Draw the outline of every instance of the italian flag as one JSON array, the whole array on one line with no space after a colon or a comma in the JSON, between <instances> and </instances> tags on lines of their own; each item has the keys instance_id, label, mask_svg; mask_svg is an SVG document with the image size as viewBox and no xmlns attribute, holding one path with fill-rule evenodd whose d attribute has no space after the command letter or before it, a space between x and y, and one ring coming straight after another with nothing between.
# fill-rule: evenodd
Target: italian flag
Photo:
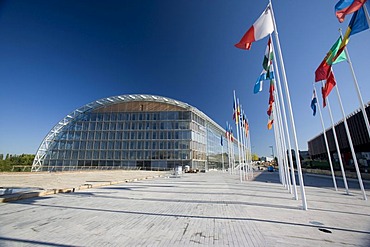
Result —
<instances>
[{"instance_id":1,"label":"italian flag","mask_svg":"<svg viewBox=\"0 0 370 247\"><path fill-rule=\"evenodd\" d=\"M268 5L264 12L261 15L248 31L246 32L242 38L239 43L235 44L235 47L246 50L250 50L252 42L257 41L265 37L270 34L274 31L274 27L272 17L271 8L270 10L270 5Z\"/></svg>"}]
</instances>

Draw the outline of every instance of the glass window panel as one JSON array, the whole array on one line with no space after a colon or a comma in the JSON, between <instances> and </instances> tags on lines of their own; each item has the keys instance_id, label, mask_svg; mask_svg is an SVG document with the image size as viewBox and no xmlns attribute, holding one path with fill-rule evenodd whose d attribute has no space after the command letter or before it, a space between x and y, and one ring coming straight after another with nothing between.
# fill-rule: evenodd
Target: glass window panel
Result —
<instances>
[{"instance_id":1,"label":"glass window panel","mask_svg":"<svg viewBox=\"0 0 370 247\"><path fill-rule=\"evenodd\" d=\"M79 159L85 159L85 151L80 150L79 153Z\"/></svg>"},{"instance_id":2,"label":"glass window panel","mask_svg":"<svg viewBox=\"0 0 370 247\"><path fill-rule=\"evenodd\" d=\"M137 159L143 159L144 157L143 151L137 151Z\"/></svg>"},{"instance_id":3,"label":"glass window panel","mask_svg":"<svg viewBox=\"0 0 370 247\"><path fill-rule=\"evenodd\" d=\"M119 151L115 151L114 154L114 159L118 160L121 159L121 152Z\"/></svg>"},{"instance_id":4,"label":"glass window panel","mask_svg":"<svg viewBox=\"0 0 370 247\"><path fill-rule=\"evenodd\" d=\"M95 141L94 144L94 150L99 150L100 148L100 142L99 141Z\"/></svg>"},{"instance_id":5,"label":"glass window panel","mask_svg":"<svg viewBox=\"0 0 370 247\"><path fill-rule=\"evenodd\" d=\"M151 159L151 151L145 151L144 154L144 159Z\"/></svg>"},{"instance_id":6,"label":"glass window panel","mask_svg":"<svg viewBox=\"0 0 370 247\"><path fill-rule=\"evenodd\" d=\"M136 119L137 121L137 117L138 118L136 113L132 113L131 116L131 120L135 121Z\"/></svg>"},{"instance_id":7,"label":"glass window panel","mask_svg":"<svg viewBox=\"0 0 370 247\"><path fill-rule=\"evenodd\" d=\"M109 130L109 122L104 122L103 125L103 130Z\"/></svg>"},{"instance_id":8,"label":"glass window panel","mask_svg":"<svg viewBox=\"0 0 370 247\"><path fill-rule=\"evenodd\" d=\"M137 133L134 131L132 131L130 137L131 140L135 140L137 137Z\"/></svg>"},{"instance_id":9,"label":"glass window panel","mask_svg":"<svg viewBox=\"0 0 370 247\"><path fill-rule=\"evenodd\" d=\"M137 149L143 149L144 145L144 142L140 141L138 141L137 145Z\"/></svg>"},{"instance_id":10,"label":"glass window panel","mask_svg":"<svg viewBox=\"0 0 370 247\"><path fill-rule=\"evenodd\" d=\"M97 122L96 125L96 130L102 130L102 123L101 122Z\"/></svg>"},{"instance_id":11,"label":"glass window panel","mask_svg":"<svg viewBox=\"0 0 370 247\"><path fill-rule=\"evenodd\" d=\"M136 151L130 151L129 156L130 159L136 159Z\"/></svg>"},{"instance_id":12,"label":"glass window panel","mask_svg":"<svg viewBox=\"0 0 370 247\"><path fill-rule=\"evenodd\" d=\"M99 122L103 121L103 114L102 113L98 113L97 116L97 122Z\"/></svg>"},{"instance_id":13,"label":"glass window panel","mask_svg":"<svg viewBox=\"0 0 370 247\"><path fill-rule=\"evenodd\" d=\"M115 140L115 132L109 132L109 140Z\"/></svg>"},{"instance_id":14,"label":"glass window panel","mask_svg":"<svg viewBox=\"0 0 370 247\"><path fill-rule=\"evenodd\" d=\"M104 117L103 115L104 121L110 121L111 116L110 113L104 113Z\"/></svg>"},{"instance_id":15,"label":"glass window panel","mask_svg":"<svg viewBox=\"0 0 370 247\"><path fill-rule=\"evenodd\" d=\"M96 123L94 122L90 122L89 125L89 130L95 130Z\"/></svg>"},{"instance_id":16,"label":"glass window panel","mask_svg":"<svg viewBox=\"0 0 370 247\"><path fill-rule=\"evenodd\" d=\"M86 148L86 141L81 141L80 145L80 149L85 150Z\"/></svg>"},{"instance_id":17,"label":"glass window panel","mask_svg":"<svg viewBox=\"0 0 370 247\"><path fill-rule=\"evenodd\" d=\"M89 131L88 134L88 138L86 139L93 140L94 138L94 136L95 132L91 131Z\"/></svg>"},{"instance_id":18,"label":"glass window panel","mask_svg":"<svg viewBox=\"0 0 370 247\"><path fill-rule=\"evenodd\" d=\"M104 131L102 132L101 133L101 139L104 140L108 140L108 132Z\"/></svg>"},{"instance_id":19,"label":"glass window panel","mask_svg":"<svg viewBox=\"0 0 370 247\"><path fill-rule=\"evenodd\" d=\"M129 138L129 136L130 132L126 131L125 131L123 136L123 140L124 139L128 140Z\"/></svg>"},{"instance_id":20,"label":"glass window panel","mask_svg":"<svg viewBox=\"0 0 370 247\"><path fill-rule=\"evenodd\" d=\"M125 122L124 125L124 130L129 130L130 128L130 122Z\"/></svg>"},{"instance_id":21,"label":"glass window panel","mask_svg":"<svg viewBox=\"0 0 370 247\"><path fill-rule=\"evenodd\" d=\"M137 139L143 139L144 137L144 133L140 131L137 133Z\"/></svg>"},{"instance_id":22,"label":"glass window panel","mask_svg":"<svg viewBox=\"0 0 370 247\"><path fill-rule=\"evenodd\" d=\"M84 122L82 126L83 126L82 130L86 130L84 131L88 130L89 124L88 122Z\"/></svg>"},{"instance_id":23,"label":"glass window panel","mask_svg":"<svg viewBox=\"0 0 370 247\"><path fill-rule=\"evenodd\" d=\"M93 159L99 159L99 151L93 151Z\"/></svg>"},{"instance_id":24,"label":"glass window panel","mask_svg":"<svg viewBox=\"0 0 370 247\"><path fill-rule=\"evenodd\" d=\"M123 150L127 150L128 148L128 141L122 141L122 148Z\"/></svg>"},{"instance_id":25,"label":"glass window panel","mask_svg":"<svg viewBox=\"0 0 370 247\"><path fill-rule=\"evenodd\" d=\"M123 132L116 132L116 138L117 140L121 140L123 137Z\"/></svg>"},{"instance_id":26,"label":"glass window panel","mask_svg":"<svg viewBox=\"0 0 370 247\"><path fill-rule=\"evenodd\" d=\"M73 144L73 149L78 150L79 148L79 141L74 141Z\"/></svg>"},{"instance_id":27,"label":"glass window panel","mask_svg":"<svg viewBox=\"0 0 370 247\"><path fill-rule=\"evenodd\" d=\"M128 151L122 151L121 154L122 159L127 159L128 157Z\"/></svg>"},{"instance_id":28,"label":"glass window panel","mask_svg":"<svg viewBox=\"0 0 370 247\"><path fill-rule=\"evenodd\" d=\"M86 140L87 138L87 133L89 132L83 131L85 132L81 132L81 140Z\"/></svg>"},{"instance_id":29,"label":"glass window panel","mask_svg":"<svg viewBox=\"0 0 370 247\"><path fill-rule=\"evenodd\" d=\"M119 150L121 149L121 141L115 141L114 149Z\"/></svg>"},{"instance_id":30,"label":"glass window panel","mask_svg":"<svg viewBox=\"0 0 370 247\"><path fill-rule=\"evenodd\" d=\"M100 149L104 150L107 149L107 142L106 141L102 141L100 147Z\"/></svg>"},{"instance_id":31,"label":"glass window panel","mask_svg":"<svg viewBox=\"0 0 370 247\"><path fill-rule=\"evenodd\" d=\"M109 141L108 144L108 149L113 150L114 148L114 141Z\"/></svg>"},{"instance_id":32,"label":"glass window panel","mask_svg":"<svg viewBox=\"0 0 370 247\"><path fill-rule=\"evenodd\" d=\"M115 122L111 122L110 125L110 130L116 130L116 123Z\"/></svg>"},{"instance_id":33,"label":"glass window panel","mask_svg":"<svg viewBox=\"0 0 370 247\"><path fill-rule=\"evenodd\" d=\"M106 155L106 151L100 151L100 158L101 160L105 160L107 156Z\"/></svg>"},{"instance_id":34,"label":"glass window panel","mask_svg":"<svg viewBox=\"0 0 370 247\"><path fill-rule=\"evenodd\" d=\"M117 122L117 130L123 130L124 128L124 123L123 122L119 122L118 124Z\"/></svg>"},{"instance_id":35,"label":"glass window panel","mask_svg":"<svg viewBox=\"0 0 370 247\"><path fill-rule=\"evenodd\" d=\"M130 149L133 150L131 149L136 149L137 145L137 142L135 141L130 141Z\"/></svg>"},{"instance_id":36,"label":"glass window panel","mask_svg":"<svg viewBox=\"0 0 370 247\"><path fill-rule=\"evenodd\" d=\"M114 153L114 151L110 150L108 151L107 152L107 159L113 159Z\"/></svg>"},{"instance_id":37,"label":"glass window panel","mask_svg":"<svg viewBox=\"0 0 370 247\"><path fill-rule=\"evenodd\" d=\"M151 147L151 142L149 141L145 141L145 147L143 148L148 149L152 148Z\"/></svg>"},{"instance_id":38,"label":"glass window panel","mask_svg":"<svg viewBox=\"0 0 370 247\"><path fill-rule=\"evenodd\" d=\"M111 115L111 119L109 119L113 122L115 122L117 119L117 113L112 113Z\"/></svg>"},{"instance_id":39,"label":"glass window panel","mask_svg":"<svg viewBox=\"0 0 370 247\"><path fill-rule=\"evenodd\" d=\"M86 151L86 159L92 159L92 151Z\"/></svg>"},{"instance_id":40,"label":"glass window panel","mask_svg":"<svg viewBox=\"0 0 370 247\"><path fill-rule=\"evenodd\" d=\"M73 160L77 160L78 156L78 151L72 151L72 158Z\"/></svg>"},{"instance_id":41,"label":"glass window panel","mask_svg":"<svg viewBox=\"0 0 370 247\"><path fill-rule=\"evenodd\" d=\"M96 121L97 117L97 114L95 113L90 113L90 121Z\"/></svg>"}]
</instances>

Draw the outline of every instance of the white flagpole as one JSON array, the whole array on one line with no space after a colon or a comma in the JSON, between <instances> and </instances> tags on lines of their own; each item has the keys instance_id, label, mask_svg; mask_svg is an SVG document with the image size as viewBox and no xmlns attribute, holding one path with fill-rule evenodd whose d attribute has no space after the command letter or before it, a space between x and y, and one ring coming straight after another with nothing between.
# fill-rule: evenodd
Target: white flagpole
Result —
<instances>
[{"instance_id":1,"label":"white flagpole","mask_svg":"<svg viewBox=\"0 0 370 247\"><path fill-rule=\"evenodd\" d=\"M278 119L281 137L281 155L284 169L285 173L285 177L287 184L289 193L293 193L292 189L291 178L289 174L288 161L286 152L287 148L286 149L285 135L283 130L283 126L281 110L283 106L280 104L280 100L279 97L276 97L276 100L277 108L280 109L277 113L278 113ZM277 77L278 79L278 75L277 73Z\"/></svg>"},{"instance_id":2,"label":"white flagpole","mask_svg":"<svg viewBox=\"0 0 370 247\"><path fill-rule=\"evenodd\" d=\"M355 166L358 179L361 190L363 195L363 199L366 200L367 200L367 198L360 172L359 168L355 151L353 145L351 136L349 130L347 122L346 117L342 103L338 87L338 83L335 88L336 88L336 90L342 113L343 117L344 124L346 132L350 147Z\"/></svg>"},{"instance_id":3,"label":"white flagpole","mask_svg":"<svg viewBox=\"0 0 370 247\"><path fill-rule=\"evenodd\" d=\"M344 49L347 57L347 61L351 70L352 75L355 87L360 105L361 110L364 118L367 129L367 131L370 138L370 126L367 114L366 115L366 111L364 107L364 103L360 91L357 80L354 70L349 54L347 47L346 45ZM342 38L342 33L340 28L339 31Z\"/></svg>"},{"instance_id":4,"label":"white flagpole","mask_svg":"<svg viewBox=\"0 0 370 247\"><path fill-rule=\"evenodd\" d=\"M366 6L366 2L365 4L363 4L365 14L369 27L370 25L370 18L368 10Z\"/></svg>"},{"instance_id":5,"label":"white flagpole","mask_svg":"<svg viewBox=\"0 0 370 247\"><path fill-rule=\"evenodd\" d=\"M275 34L280 62L280 63L282 70L283 81L284 83L286 96L287 98L290 117L293 134L294 142L295 140L296 162L297 166L298 176L300 183L301 192L302 200L302 206L303 210L307 210L307 204L304 185L299 154L299 151L297 138L296 134L294 118L290 99L290 95L286 76L284 63L281 50L278 34L277 28L273 11L271 0L270 1L270 5L272 18L274 26Z\"/></svg>"},{"instance_id":6,"label":"white flagpole","mask_svg":"<svg viewBox=\"0 0 370 247\"><path fill-rule=\"evenodd\" d=\"M317 94L316 89L314 84L313 87L316 99L317 99L317 105L321 121L321 126L322 124L324 138L327 152L329 162L332 176L334 187L336 191L338 190L337 187L334 170L333 167L330 151L327 139L325 127L322 115L320 104Z\"/></svg>"},{"instance_id":7,"label":"white flagpole","mask_svg":"<svg viewBox=\"0 0 370 247\"><path fill-rule=\"evenodd\" d=\"M239 117L239 121L238 125L240 136L241 156L242 167L239 169L241 169L240 171L242 175L242 180L243 178L245 182L245 158L244 141L244 137L242 127L242 123L241 119L242 113L242 106L240 104L239 99L237 99L239 107L240 113Z\"/></svg>"},{"instance_id":8,"label":"white flagpole","mask_svg":"<svg viewBox=\"0 0 370 247\"><path fill-rule=\"evenodd\" d=\"M294 170L293 162L290 139L289 130L287 119L286 115L284 98L282 92L282 88L280 82L279 70L278 68L276 59L274 59L274 69L276 72L276 78L277 78L275 82L276 87L279 94L279 97L281 101L280 107L282 110L282 114L284 118L285 132L285 137L288 145L288 149L290 168L291 175L288 174L289 180L291 183L293 187L291 192L293 192L294 199L298 201L298 196L297 192L295 175ZM272 38L270 34L272 46L274 47L274 43ZM284 151L284 156L287 156L286 151L286 145ZM274 58L276 58L275 49L273 49ZM288 162L287 161L287 166L288 166ZM287 170L288 171L289 171L288 167Z\"/></svg>"},{"instance_id":9,"label":"white flagpole","mask_svg":"<svg viewBox=\"0 0 370 247\"><path fill-rule=\"evenodd\" d=\"M230 142L229 138L230 140L229 126L227 120L226 122L226 126L227 130L226 134L227 142L227 150L228 154L227 152L228 160L228 169L230 175L231 173L231 163L230 148Z\"/></svg>"},{"instance_id":10,"label":"white flagpole","mask_svg":"<svg viewBox=\"0 0 370 247\"><path fill-rule=\"evenodd\" d=\"M221 134L222 146L221 144L222 150L221 154L222 156L222 172L225 172L224 162L224 158L223 151L224 153L223 145L224 145L223 141L223 137Z\"/></svg>"},{"instance_id":11,"label":"white flagpole","mask_svg":"<svg viewBox=\"0 0 370 247\"><path fill-rule=\"evenodd\" d=\"M237 116L238 108L236 107L238 107L235 93L235 89L234 91L234 96L235 112L235 117L236 121L235 121L237 133L237 142L238 146L239 162L239 170L240 178L240 182L242 182L241 164L241 152L240 147L239 134L239 130L237 121L240 121L237 118L240 116Z\"/></svg>"},{"instance_id":12,"label":"white flagpole","mask_svg":"<svg viewBox=\"0 0 370 247\"><path fill-rule=\"evenodd\" d=\"M333 135L337 151L341 170L346 193L347 194L349 195L349 193L347 181L343 164L341 155L340 148L338 143L337 136L336 132L333 118L330 105L329 99L327 96L326 101L332 125L332 127ZM322 86L324 86L323 81L320 82L322 82Z\"/></svg>"},{"instance_id":13,"label":"white flagpole","mask_svg":"<svg viewBox=\"0 0 370 247\"><path fill-rule=\"evenodd\" d=\"M285 168L285 164L283 160L282 150L284 150L283 141L284 136L283 138L284 133L282 133L281 118L281 113L280 106L279 97L276 91L277 89L276 87L275 94L275 102L276 106L275 108L276 110L277 108L276 113L277 118L275 123L277 124L278 137L279 139L277 147L276 145L277 152L278 156L277 154L279 165L279 173L281 170L283 177L283 184L286 189L288 185L289 187L287 180L287 176L286 172L287 172ZM289 191L290 193L290 188Z\"/></svg>"}]
</instances>

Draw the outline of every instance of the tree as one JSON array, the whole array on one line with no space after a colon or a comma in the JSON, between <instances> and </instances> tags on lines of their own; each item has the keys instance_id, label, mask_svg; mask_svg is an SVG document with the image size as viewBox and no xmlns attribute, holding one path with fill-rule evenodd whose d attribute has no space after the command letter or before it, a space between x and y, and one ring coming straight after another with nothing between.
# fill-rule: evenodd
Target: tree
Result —
<instances>
[{"instance_id":1,"label":"tree","mask_svg":"<svg viewBox=\"0 0 370 247\"><path fill-rule=\"evenodd\" d=\"M252 161L259 161L259 158L257 154L252 154Z\"/></svg>"}]
</instances>

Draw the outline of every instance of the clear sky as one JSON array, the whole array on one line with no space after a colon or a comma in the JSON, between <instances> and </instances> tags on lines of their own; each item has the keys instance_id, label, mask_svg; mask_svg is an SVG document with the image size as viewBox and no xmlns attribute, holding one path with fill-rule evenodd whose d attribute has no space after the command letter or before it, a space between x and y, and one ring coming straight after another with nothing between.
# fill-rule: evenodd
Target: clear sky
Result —
<instances>
[{"instance_id":1,"label":"clear sky","mask_svg":"<svg viewBox=\"0 0 370 247\"><path fill-rule=\"evenodd\" d=\"M268 82L260 94L253 95L253 86L262 69L262 61L268 38L253 43L251 51L240 50L234 46L260 15L269 1L225 0L123 0L112 1L76 0L72 1L18 0L0 2L0 101L1 105L0 130L0 153L20 154L25 153L35 153L45 136L55 124L75 109L101 98L125 94L152 94L168 97L185 102L201 110L223 127L232 120L233 89L235 90L249 120L251 132L252 151L260 156L272 155L269 146L274 145L274 133L267 129ZM327 1L317 0L306 1L286 0L275 0L273 4L288 81L300 150L307 150L307 142L322 131L319 116L313 117L310 105L314 72L338 37L338 28L347 29L350 16L340 25L334 14L334 6L338 0ZM369 62L370 52L370 34L368 30L351 37L348 47L364 101L370 102ZM348 64L344 62L333 66L345 110L348 115L358 108L359 104ZM330 96L335 123L342 118L336 95L334 90ZM324 116L326 127L331 123L326 110Z\"/></svg>"}]
</instances>

